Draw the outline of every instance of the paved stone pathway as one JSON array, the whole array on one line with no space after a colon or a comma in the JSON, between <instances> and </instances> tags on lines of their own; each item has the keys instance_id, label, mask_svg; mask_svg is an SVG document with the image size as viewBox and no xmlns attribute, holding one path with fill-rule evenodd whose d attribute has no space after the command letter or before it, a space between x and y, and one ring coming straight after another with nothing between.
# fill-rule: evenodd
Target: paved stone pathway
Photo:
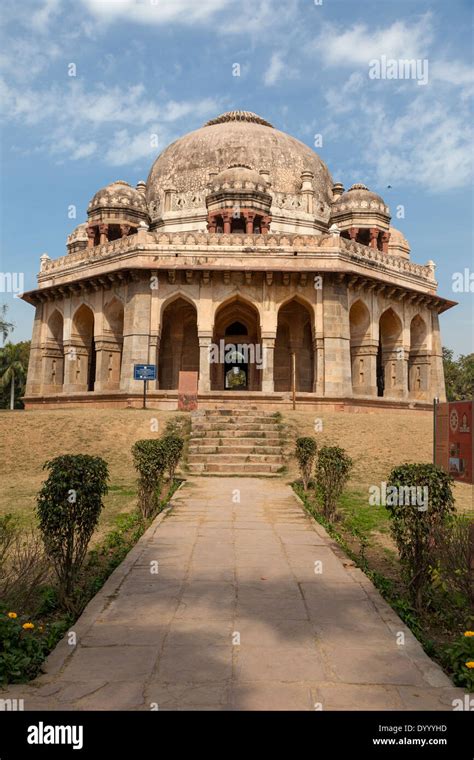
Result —
<instances>
[{"instance_id":1,"label":"paved stone pathway","mask_svg":"<svg viewBox=\"0 0 474 760\"><path fill-rule=\"evenodd\" d=\"M47 673L28 686L11 687L0 695L25 699L25 709L258 710L409 709L450 711L452 699L463 695L461 690L454 688L366 578L304 512L289 487L280 480L241 478L196 478L187 482L174 498L172 510L159 517L73 627L78 639L75 648L63 640L47 661ZM405 645L396 644L399 633L405 633Z\"/></svg>"}]
</instances>

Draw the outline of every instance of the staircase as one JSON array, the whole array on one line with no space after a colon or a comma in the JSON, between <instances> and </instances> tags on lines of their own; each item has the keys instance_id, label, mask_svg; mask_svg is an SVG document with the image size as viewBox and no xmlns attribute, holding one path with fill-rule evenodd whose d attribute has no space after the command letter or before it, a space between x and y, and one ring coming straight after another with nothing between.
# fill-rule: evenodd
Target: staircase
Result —
<instances>
[{"instance_id":1,"label":"staircase","mask_svg":"<svg viewBox=\"0 0 474 760\"><path fill-rule=\"evenodd\" d=\"M229 408L200 411L193 414L188 453L188 469L191 474L202 475L229 475L276 476L284 465L282 446L281 423L279 417L270 412L262 412L253 407L248 407L243 409L233 410Z\"/></svg>"}]
</instances>

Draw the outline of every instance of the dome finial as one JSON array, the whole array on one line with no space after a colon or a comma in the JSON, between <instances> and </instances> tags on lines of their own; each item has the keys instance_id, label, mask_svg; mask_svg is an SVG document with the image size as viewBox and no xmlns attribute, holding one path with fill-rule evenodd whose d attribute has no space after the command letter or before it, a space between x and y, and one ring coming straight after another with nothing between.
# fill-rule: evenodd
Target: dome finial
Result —
<instances>
[{"instance_id":1,"label":"dome finial","mask_svg":"<svg viewBox=\"0 0 474 760\"><path fill-rule=\"evenodd\" d=\"M254 123L272 128L273 128L273 125L256 114L252 112L236 110L227 112L207 122L204 126L210 126L218 124L238 121L243 122Z\"/></svg>"}]
</instances>

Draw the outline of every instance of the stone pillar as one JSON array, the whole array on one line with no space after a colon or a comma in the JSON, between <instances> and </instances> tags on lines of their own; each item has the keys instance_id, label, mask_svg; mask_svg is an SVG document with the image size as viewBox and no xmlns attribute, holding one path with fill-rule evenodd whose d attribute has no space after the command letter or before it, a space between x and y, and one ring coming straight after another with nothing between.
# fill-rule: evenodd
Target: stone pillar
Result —
<instances>
[{"instance_id":1,"label":"stone pillar","mask_svg":"<svg viewBox=\"0 0 474 760\"><path fill-rule=\"evenodd\" d=\"M94 247L95 243L96 227L91 225L86 228L86 229L88 240L87 245L88 249Z\"/></svg>"},{"instance_id":2,"label":"stone pillar","mask_svg":"<svg viewBox=\"0 0 474 760\"><path fill-rule=\"evenodd\" d=\"M263 235L265 235L269 233L272 218L270 215L266 215L262 217L261 227L261 231Z\"/></svg>"},{"instance_id":3,"label":"stone pillar","mask_svg":"<svg viewBox=\"0 0 474 760\"><path fill-rule=\"evenodd\" d=\"M352 343L351 348L352 380L352 390L354 395L377 396L377 361L378 345L376 341L368 340L358 344Z\"/></svg>"},{"instance_id":4,"label":"stone pillar","mask_svg":"<svg viewBox=\"0 0 474 760\"><path fill-rule=\"evenodd\" d=\"M143 278L133 280L127 284L127 296L124 313L123 347L120 386L121 390L132 393L139 393L143 391L143 381L134 381L134 364L149 364L150 326L151 303L152 291L148 277L144 274Z\"/></svg>"},{"instance_id":5,"label":"stone pillar","mask_svg":"<svg viewBox=\"0 0 474 760\"><path fill-rule=\"evenodd\" d=\"M332 397L346 397L352 395L350 346L350 335L347 285L343 282L332 281L326 276L324 280L323 295L324 330L324 340L325 396Z\"/></svg>"},{"instance_id":6,"label":"stone pillar","mask_svg":"<svg viewBox=\"0 0 474 760\"><path fill-rule=\"evenodd\" d=\"M207 229L210 234L216 233L217 225L217 220L215 215L213 215L209 214L208 216Z\"/></svg>"},{"instance_id":7,"label":"stone pillar","mask_svg":"<svg viewBox=\"0 0 474 760\"><path fill-rule=\"evenodd\" d=\"M430 401L430 383L431 357L429 351L423 350L412 350L410 353L408 370L409 374L409 392L410 398L419 400Z\"/></svg>"},{"instance_id":8,"label":"stone pillar","mask_svg":"<svg viewBox=\"0 0 474 760\"><path fill-rule=\"evenodd\" d=\"M313 349L314 353L313 357L314 365L314 392L320 397L324 396L324 338L316 338L313 342Z\"/></svg>"},{"instance_id":9,"label":"stone pillar","mask_svg":"<svg viewBox=\"0 0 474 760\"><path fill-rule=\"evenodd\" d=\"M105 245L108 241L108 237L109 225L107 224L100 224L99 226L100 240L100 245Z\"/></svg>"},{"instance_id":10,"label":"stone pillar","mask_svg":"<svg viewBox=\"0 0 474 760\"><path fill-rule=\"evenodd\" d=\"M209 349L212 342L212 331L199 331L198 334L200 353L199 374L198 389L198 393L202 394L210 392L210 387L211 383L210 378L210 354Z\"/></svg>"},{"instance_id":11,"label":"stone pillar","mask_svg":"<svg viewBox=\"0 0 474 760\"><path fill-rule=\"evenodd\" d=\"M387 232L383 232L385 233L382 233L382 250L384 253L388 253L388 247L391 236L391 233Z\"/></svg>"},{"instance_id":12,"label":"stone pillar","mask_svg":"<svg viewBox=\"0 0 474 760\"><path fill-rule=\"evenodd\" d=\"M390 398L405 399L408 397L408 365L409 351L407 347L401 346L388 348L382 350L382 358L384 370L384 397Z\"/></svg>"},{"instance_id":13,"label":"stone pillar","mask_svg":"<svg viewBox=\"0 0 474 760\"><path fill-rule=\"evenodd\" d=\"M350 239L356 242L359 231L359 228L355 227L350 227L348 231Z\"/></svg>"},{"instance_id":14,"label":"stone pillar","mask_svg":"<svg viewBox=\"0 0 474 760\"><path fill-rule=\"evenodd\" d=\"M95 344L96 352L96 374L95 391L117 390L120 386L120 373L122 353L122 344L116 340L101 336L97 339Z\"/></svg>"},{"instance_id":15,"label":"stone pillar","mask_svg":"<svg viewBox=\"0 0 474 760\"><path fill-rule=\"evenodd\" d=\"M88 392L89 364L91 347L84 345L84 343L77 339L64 341L64 385L63 389L64 393Z\"/></svg>"},{"instance_id":16,"label":"stone pillar","mask_svg":"<svg viewBox=\"0 0 474 760\"><path fill-rule=\"evenodd\" d=\"M378 245L378 241L379 231L377 228L371 228L369 229L370 239L370 247L373 248L377 249Z\"/></svg>"},{"instance_id":17,"label":"stone pillar","mask_svg":"<svg viewBox=\"0 0 474 760\"><path fill-rule=\"evenodd\" d=\"M226 234L231 234L232 214L230 213L225 213L221 216L223 216L223 233Z\"/></svg>"},{"instance_id":18,"label":"stone pillar","mask_svg":"<svg viewBox=\"0 0 474 760\"><path fill-rule=\"evenodd\" d=\"M121 224L120 227L121 237L124 238L128 236L130 232L131 226L132 225L125 224Z\"/></svg>"},{"instance_id":19,"label":"stone pillar","mask_svg":"<svg viewBox=\"0 0 474 760\"><path fill-rule=\"evenodd\" d=\"M262 335L262 345L263 367L260 371L257 367L257 372L262 372L262 379L261 388L264 393L274 393L274 354L276 334L272 334L270 335Z\"/></svg>"},{"instance_id":20,"label":"stone pillar","mask_svg":"<svg viewBox=\"0 0 474 760\"><path fill-rule=\"evenodd\" d=\"M42 382L42 352L41 343L43 322L44 306L40 301L36 306L29 359L26 388L25 393L26 396L40 395Z\"/></svg>"},{"instance_id":21,"label":"stone pillar","mask_svg":"<svg viewBox=\"0 0 474 760\"><path fill-rule=\"evenodd\" d=\"M246 222L246 234L253 234L254 226L254 221L256 214L247 212L245 216Z\"/></svg>"},{"instance_id":22,"label":"stone pillar","mask_svg":"<svg viewBox=\"0 0 474 760\"><path fill-rule=\"evenodd\" d=\"M439 324L439 316L436 310L431 310L431 327L432 331L431 350L431 396L439 398L440 402L446 402L446 397L444 371L443 364L442 347Z\"/></svg>"},{"instance_id":23,"label":"stone pillar","mask_svg":"<svg viewBox=\"0 0 474 760\"><path fill-rule=\"evenodd\" d=\"M53 341L47 341L42 351L42 394L55 394L62 393L63 389L64 369L64 352L63 348Z\"/></svg>"}]
</instances>

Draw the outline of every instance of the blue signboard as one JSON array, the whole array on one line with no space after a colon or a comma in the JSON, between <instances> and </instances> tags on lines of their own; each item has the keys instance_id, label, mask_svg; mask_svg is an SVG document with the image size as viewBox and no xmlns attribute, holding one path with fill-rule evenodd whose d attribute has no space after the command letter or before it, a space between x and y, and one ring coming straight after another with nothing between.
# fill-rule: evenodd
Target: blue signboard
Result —
<instances>
[{"instance_id":1,"label":"blue signboard","mask_svg":"<svg viewBox=\"0 0 474 760\"><path fill-rule=\"evenodd\" d=\"M156 380L156 365L142 364L135 364L134 367L134 379L143 381L152 380Z\"/></svg>"}]
</instances>

